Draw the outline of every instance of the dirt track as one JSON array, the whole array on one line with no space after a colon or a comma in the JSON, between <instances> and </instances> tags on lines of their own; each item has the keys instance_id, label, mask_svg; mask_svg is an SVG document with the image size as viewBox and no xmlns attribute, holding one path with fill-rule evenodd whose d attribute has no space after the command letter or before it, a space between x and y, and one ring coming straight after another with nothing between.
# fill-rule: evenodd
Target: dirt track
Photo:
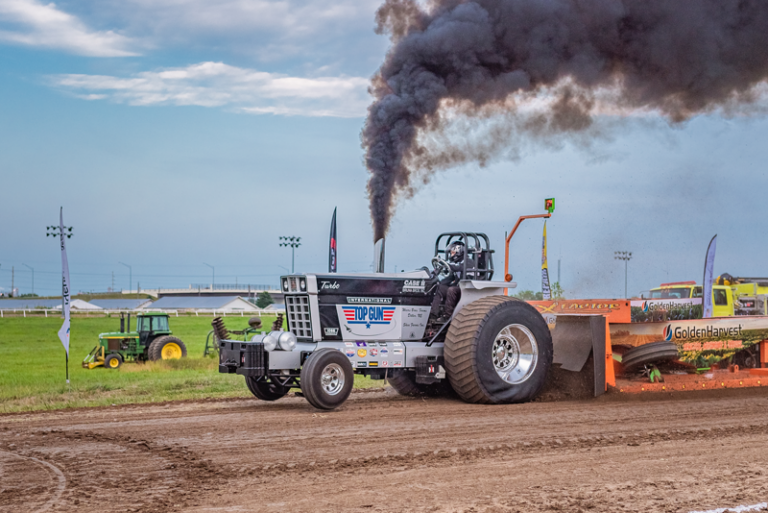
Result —
<instances>
[{"instance_id":1,"label":"dirt track","mask_svg":"<svg viewBox=\"0 0 768 513\"><path fill-rule=\"evenodd\" d=\"M498 406L467 405L450 399L405 399L389 389L375 392L356 392L339 412L319 413L302 399L292 397L273 403L246 400L144 405L0 417L0 511L461 511L482 512L583 511L682 512L754 504L768 500L768 389L685 394L647 400L606 396L599 400Z\"/></svg>"}]
</instances>

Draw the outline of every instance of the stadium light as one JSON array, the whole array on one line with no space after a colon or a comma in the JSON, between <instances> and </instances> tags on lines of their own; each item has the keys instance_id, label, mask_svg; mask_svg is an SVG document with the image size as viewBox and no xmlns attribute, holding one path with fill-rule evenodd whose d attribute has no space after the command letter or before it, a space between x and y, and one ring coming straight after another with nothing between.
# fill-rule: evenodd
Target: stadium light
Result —
<instances>
[{"instance_id":1,"label":"stadium light","mask_svg":"<svg viewBox=\"0 0 768 513\"><path fill-rule=\"evenodd\" d=\"M627 298L627 274L628 262L632 257L632 253L625 251L614 251L614 258L618 260L623 260L625 263L625 298Z\"/></svg>"},{"instance_id":2,"label":"stadium light","mask_svg":"<svg viewBox=\"0 0 768 513\"><path fill-rule=\"evenodd\" d=\"M281 236L278 238L282 241L279 245L282 247L291 247L292 251L292 262L291 273L294 274L295 254L295 249L301 245L300 241L302 237L288 236Z\"/></svg>"}]
</instances>

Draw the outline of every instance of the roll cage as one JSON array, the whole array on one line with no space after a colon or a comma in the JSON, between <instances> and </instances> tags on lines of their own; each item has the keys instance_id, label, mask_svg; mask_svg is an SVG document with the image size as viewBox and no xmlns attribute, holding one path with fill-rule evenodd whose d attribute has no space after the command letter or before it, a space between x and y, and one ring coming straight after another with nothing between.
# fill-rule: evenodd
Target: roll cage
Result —
<instances>
[{"instance_id":1,"label":"roll cage","mask_svg":"<svg viewBox=\"0 0 768 513\"><path fill-rule=\"evenodd\" d=\"M467 254L471 258L474 265L468 267L468 258L464 259L462 276L467 277L473 276L473 279L488 281L492 280L494 271L492 254L495 252L490 249L490 243L487 235L483 233L463 232L447 232L439 235L435 244L435 256L447 261L446 248L452 243L458 241L464 242Z\"/></svg>"}]
</instances>

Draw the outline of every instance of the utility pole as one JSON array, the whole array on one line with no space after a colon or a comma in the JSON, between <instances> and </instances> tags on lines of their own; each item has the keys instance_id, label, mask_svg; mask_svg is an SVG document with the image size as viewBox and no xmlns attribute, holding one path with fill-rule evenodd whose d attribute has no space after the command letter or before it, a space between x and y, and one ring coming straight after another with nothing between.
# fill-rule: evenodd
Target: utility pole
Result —
<instances>
[{"instance_id":1,"label":"utility pole","mask_svg":"<svg viewBox=\"0 0 768 513\"><path fill-rule=\"evenodd\" d=\"M112 281L111 292L114 292L115 288L114 281L114 271L112 271Z\"/></svg>"},{"instance_id":2,"label":"utility pole","mask_svg":"<svg viewBox=\"0 0 768 513\"><path fill-rule=\"evenodd\" d=\"M627 274L628 262L632 257L632 253L625 251L615 251L614 258L618 260L623 260L625 263L625 298L628 298L627 291Z\"/></svg>"},{"instance_id":3,"label":"utility pole","mask_svg":"<svg viewBox=\"0 0 768 513\"><path fill-rule=\"evenodd\" d=\"M15 268L16 267L12 266L12 280L11 293L11 297L15 297L14 293L15 283Z\"/></svg>"},{"instance_id":4,"label":"utility pole","mask_svg":"<svg viewBox=\"0 0 768 513\"><path fill-rule=\"evenodd\" d=\"M295 254L295 249L301 245L300 241L301 237L289 236L280 236L278 240L285 241L278 244L282 247L291 247L292 251L292 264L291 273L294 274Z\"/></svg>"},{"instance_id":5,"label":"utility pole","mask_svg":"<svg viewBox=\"0 0 768 513\"><path fill-rule=\"evenodd\" d=\"M205 263L202 263L205 265L211 268L212 269L212 273L211 292L213 293L215 281L215 267L209 264Z\"/></svg>"},{"instance_id":6,"label":"utility pole","mask_svg":"<svg viewBox=\"0 0 768 513\"><path fill-rule=\"evenodd\" d=\"M132 268L130 265L120 262L118 262L119 264L124 266L128 268L129 270L129 294L132 290Z\"/></svg>"},{"instance_id":7,"label":"utility pole","mask_svg":"<svg viewBox=\"0 0 768 513\"><path fill-rule=\"evenodd\" d=\"M561 259L558 259L558 265L557 276L557 280L558 284L560 284L561 274L560 272L561 268Z\"/></svg>"},{"instance_id":8,"label":"utility pole","mask_svg":"<svg viewBox=\"0 0 768 513\"><path fill-rule=\"evenodd\" d=\"M23 263L22 265L23 265L31 270L32 276L32 284L31 291L34 296L34 269L26 264Z\"/></svg>"}]
</instances>

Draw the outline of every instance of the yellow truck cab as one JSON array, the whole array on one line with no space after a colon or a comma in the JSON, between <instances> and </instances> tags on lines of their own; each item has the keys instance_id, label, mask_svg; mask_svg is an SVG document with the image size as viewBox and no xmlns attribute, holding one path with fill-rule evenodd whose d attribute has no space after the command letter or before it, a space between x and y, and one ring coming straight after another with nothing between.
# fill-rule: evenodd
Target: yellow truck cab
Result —
<instances>
[{"instance_id":1,"label":"yellow truck cab","mask_svg":"<svg viewBox=\"0 0 768 513\"><path fill-rule=\"evenodd\" d=\"M694 281L662 283L661 286L650 290L650 294L649 299L679 299L702 298L703 294L703 287ZM713 285L713 317L727 317L735 315L733 291L728 285Z\"/></svg>"},{"instance_id":2,"label":"yellow truck cab","mask_svg":"<svg viewBox=\"0 0 768 513\"><path fill-rule=\"evenodd\" d=\"M759 315L768 316L768 278L742 277L734 277L729 274L725 273L717 277L716 284L730 287L736 302L736 315Z\"/></svg>"}]
</instances>

